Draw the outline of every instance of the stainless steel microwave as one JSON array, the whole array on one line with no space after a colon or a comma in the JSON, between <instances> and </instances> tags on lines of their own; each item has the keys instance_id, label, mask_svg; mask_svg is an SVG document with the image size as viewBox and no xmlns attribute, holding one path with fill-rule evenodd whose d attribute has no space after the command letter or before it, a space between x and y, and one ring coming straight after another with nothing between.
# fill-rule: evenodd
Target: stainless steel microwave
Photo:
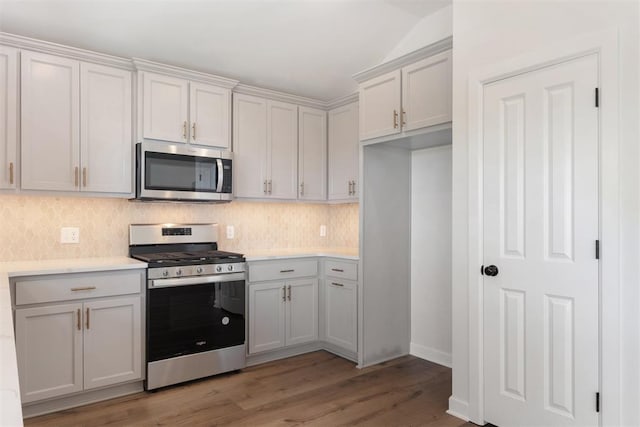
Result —
<instances>
[{"instance_id":1,"label":"stainless steel microwave","mask_svg":"<svg viewBox=\"0 0 640 427\"><path fill-rule=\"evenodd\" d=\"M227 202L232 200L232 153L228 151L200 148L188 145L170 144L159 142L142 142L136 144L136 200L163 200L201 202Z\"/></svg>"}]
</instances>

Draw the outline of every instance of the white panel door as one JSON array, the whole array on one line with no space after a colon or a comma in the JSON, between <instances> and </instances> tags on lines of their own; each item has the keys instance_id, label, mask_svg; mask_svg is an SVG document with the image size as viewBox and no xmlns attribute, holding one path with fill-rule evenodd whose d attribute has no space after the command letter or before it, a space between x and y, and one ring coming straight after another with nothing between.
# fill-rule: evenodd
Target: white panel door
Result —
<instances>
[{"instance_id":1,"label":"white panel door","mask_svg":"<svg viewBox=\"0 0 640 427\"><path fill-rule=\"evenodd\" d=\"M598 238L598 111L594 104L594 91L598 84L598 61L596 55L591 55L503 80L485 87L484 98L484 344L485 420L493 424L503 426L528 425L549 426L564 425L585 426L598 424L595 401L599 386L598 345L598 262L595 256L595 243ZM498 275L487 276L488 265L497 266Z\"/></svg>"},{"instance_id":2,"label":"white panel door","mask_svg":"<svg viewBox=\"0 0 640 427\"><path fill-rule=\"evenodd\" d=\"M79 189L80 148L79 139L79 62L46 54L21 51L21 164L22 188L33 190L51 190L74 191Z\"/></svg>"},{"instance_id":3,"label":"white panel door","mask_svg":"<svg viewBox=\"0 0 640 427\"><path fill-rule=\"evenodd\" d=\"M233 168L233 185L235 197L262 198L267 196L267 100L247 95L233 94L233 149L234 153Z\"/></svg>"},{"instance_id":4,"label":"white panel door","mask_svg":"<svg viewBox=\"0 0 640 427\"><path fill-rule=\"evenodd\" d=\"M18 364L21 398L23 403L46 399L83 390L82 304L64 304L53 306L15 310L16 349Z\"/></svg>"},{"instance_id":5,"label":"white panel door","mask_svg":"<svg viewBox=\"0 0 640 427\"><path fill-rule=\"evenodd\" d=\"M230 149L231 145L231 137L230 128L231 120L230 116L231 104L231 90L207 84L190 82L190 114L191 126L190 133L191 137L190 142L194 144Z\"/></svg>"},{"instance_id":6,"label":"white panel door","mask_svg":"<svg viewBox=\"0 0 640 427\"><path fill-rule=\"evenodd\" d=\"M318 340L318 279L304 279L302 280L286 282L287 288L286 329L286 346Z\"/></svg>"},{"instance_id":7,"label":"white panel door","mask_svg":"<svg viewBox=\"0 0 640 427\"><path fill-rule=\"evenodd\" d=\"M142 378L142 345L140 296L133 296L124 298L100 300L84 303L84 310L84 389L90 389Z\"/></svg>"},{"instance_id":8,"label":"white panel door","mask_svg":"<svg viewBox=\"0 0 640 427\"><path fill-rule=\"evenodd\" d=\"M17 115L18 101L17 95L18 91L18 50L10 47L0 46L0 189L14 189L17 185L17 149L18 141L17 137L18 125Z\"/></svg>"},{"instance_id":9,"label":"white panel door","mask_svg":"<svg viewBox=\"0 0 640 427\"><path fill-rule=\"evenodd\" d=\"M297 193L298 134L298 107L292 104L274 101L268 101L267 139L268 143L268 196L280 199L296 199Z\"/></svg>"},{"instance_id":10,"label":"white panel door","mask_svg":"<svg viewBox=\"0 0 640 427\"><path fill-rule=\"evenodd\" d=\"M361 84L359 89L360 113L359 127L360 131L360 140L363 140L396 134L401 131L400 121L401 103L401 70L396 70L368 81Z\"/></svg>"},{"instance_id":11,"label":"white panel door","mask_svg":"<svg viewBox=\"0 0 640 427\"><path fill-rule=\"evenodd\" d=\"M172 77L144 72L143 79L143 138L175 142L187 142L189 129L188 116L188 106L189 86L188 81Z\"/></svg>"},{"instance_id":12,"label":"white panel door","mask_svg":"<svg viewBox=\"0 0 640 427\"><path fill-rule=\"evenodd\" d=\"M359 167L358 110L358 102L334 109L329 112L328 161L328 200L334 200L357 199Z\"/></svg>"},{"instance_id":13,"label":"white panel door","mask_svg":"<svg viewBox=\"0 0 640 427\"><path fill-rule=\"evenodd\" d=\"M326 200L327 192L327 130L326 111L304 107L299 107L298 140L298 179L299 185L298 198L304 200Z\"/></svg>"},{"instance_id":14,"label":"white panel door","mask_svg":"<svg viewBox=\"0 0 640 427\"><path fill-rule=\"evenodd\" d=\"M132 94L131 71L122 70L88 63L81 63L80 97L81 115L81 187L83 191L114 193L132 193Z\"/></svg>"},{"instance_id":15,"label":"white panel door","mask_svg":"<svg viewBox=\"0 0 640 427\"><path fill-rule=\"evenodd\" d=\"M402 69L402 101L403 107L402 122L403 130L407 131L435 125L451 121L452 107L452 51L447 51L417 62Z\"/></svg>"},{"instance_id":16,"label":"white panel door","mask_svg":"<svg viewBox=\"0 0 640 427\"><path fill-rule=\"evenodd\" d=\"M335 279L328 277L325 282L325 315L326 341L352 352L357 352L357 283Z\"/></svg>"},{"instance_id":17,"label":"white panel door","mask_svg":"<svg viewBox=\"0 0 640 427\"><path fill-rule=\"evenodd\" d=\"M284 282L276 282L274 283L252 284L248 286L249 290L249 353L253 354L282 347L285 345L285 308L286 288Z\"/></svg>"}]
</instances>

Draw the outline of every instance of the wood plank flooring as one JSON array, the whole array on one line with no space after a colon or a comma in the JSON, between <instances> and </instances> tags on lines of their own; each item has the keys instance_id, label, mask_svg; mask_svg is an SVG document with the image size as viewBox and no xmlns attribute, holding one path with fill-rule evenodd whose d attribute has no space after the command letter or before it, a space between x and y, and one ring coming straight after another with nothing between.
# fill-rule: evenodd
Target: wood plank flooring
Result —
<instances>
[{"instance_id":1,"label":"wood plank flooring","mask_svg":"<svg viewBox=\"0 0 640 427\"><path fill-rule=\"evenodd\" d=\"M407 356L361 370L357 369L353 363L323 351L319 351L244 369L242 372L222 375L162 389L153 393L141 393L25 420L25 426L221 426L231 425L256 426L296 425L329 426L359 425L372 426L441 426L446 427L473 426L445 413L448 398L451 393L451 370L411 356Z\"/></svg>"}]
</instances>

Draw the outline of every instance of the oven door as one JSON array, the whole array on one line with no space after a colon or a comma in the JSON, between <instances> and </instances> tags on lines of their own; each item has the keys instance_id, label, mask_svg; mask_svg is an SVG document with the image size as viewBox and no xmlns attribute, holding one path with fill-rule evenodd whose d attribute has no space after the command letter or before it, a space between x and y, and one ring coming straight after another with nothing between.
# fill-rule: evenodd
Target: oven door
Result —
<instances>
[{"instance_id":1,"label":"oven door","mask_svg":"<svg viewBox=\"0 0 640 427\"><path fill-rule=\"evenodd\" d=\"M201 201L229 201L232 197L232 161L230 152L161 143L144 142L136 144L136 198L143 199L178 200Z\"/></svg>"},{"instance_id":2,"label":"oven door","mask_svg":"<svg viewBox=\"0 0 640 427\"><path fill-rule=\"evenodd\" d=\"M245 344L245 286L244 273L213 276L191 277L187 278L150 280L147 295L147 361L151 362L191 354Z\"/></svg>"}]
</instances>

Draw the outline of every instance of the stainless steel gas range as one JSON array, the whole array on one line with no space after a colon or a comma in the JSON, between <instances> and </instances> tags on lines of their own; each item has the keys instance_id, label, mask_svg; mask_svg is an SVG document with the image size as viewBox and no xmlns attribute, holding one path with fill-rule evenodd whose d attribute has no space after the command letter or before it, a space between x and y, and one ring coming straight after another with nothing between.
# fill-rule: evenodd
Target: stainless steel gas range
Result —
<instances>
[{"instance_id":1,"label":"stainless steel gas range","mask_svg":"<svg viewBox=\"0 0 640 427\"><path fill-rule=\"evenodd\" d=\"M245 260L242 254L217 251L218 224L170 224L148 225L130 225L130 256L148 263L147 279L147 352L147 373L146 386L148 390L216 374L240 369L246 366L245 331Z\"/></svg>"}]
</instances>

